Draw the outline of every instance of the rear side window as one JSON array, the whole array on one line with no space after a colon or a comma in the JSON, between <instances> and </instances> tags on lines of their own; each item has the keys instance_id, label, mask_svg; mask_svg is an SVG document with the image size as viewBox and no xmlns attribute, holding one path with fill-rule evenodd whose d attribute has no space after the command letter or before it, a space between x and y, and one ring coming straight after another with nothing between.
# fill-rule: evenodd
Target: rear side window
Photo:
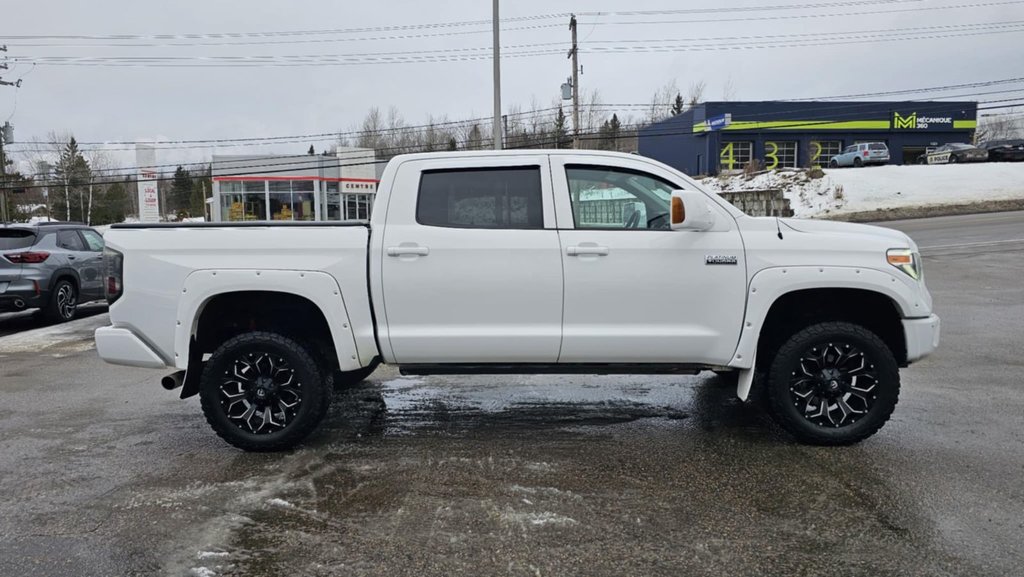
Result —
<instances>
[{"instance_id":1,"label":"rear side window","mask_svg":"<svg viewBox=\"0 0 1024 577\"><path fill-rule=\"evenodd\" d=\"M21 229L0 229L0 250L21 249L30 247L34 245L36 240L36 234L32 231Z\"/></svg>"},{"instance_id":2,"label":"rear side window","mask_svg":"<svg viewBox=\"0 0 1024 577\"><path fill-rule=\"evenodd\" d=\"M57 231L57 244L61 249L76 251L84 251L85 247L83 242L77 232L73 230Z\"/></svg>"},{"instance_id":3,"label":"rear side window","mask_svg":"<svg viewBox=\"0 0 1024 577\"><path fill-rule=\"evenodd\" d=\"M80 230L90 251L98 252L102 252L104 248L104 241L102 236L98 233L92 230Z\"/></svg>"},{"instance_id":4,"label":"rear side window","mask_svg":"<svg viewBox=\"0 0 1024 577\"><path fill-rule=\"evenodd\" d=\"M425 171L421 177L416 210L417 222L422 225L460 228L527 229L543 229L543 213L540 168L536 166L520 167Z\"/></svg>"}]
</instances>

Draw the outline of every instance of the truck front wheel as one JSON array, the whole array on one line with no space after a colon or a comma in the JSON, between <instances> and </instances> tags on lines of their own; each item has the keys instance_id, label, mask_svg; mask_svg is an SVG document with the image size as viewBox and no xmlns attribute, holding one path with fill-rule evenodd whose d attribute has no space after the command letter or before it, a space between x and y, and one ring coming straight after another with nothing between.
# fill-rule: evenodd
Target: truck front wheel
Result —
<instances>
[{"instance_id":1,"label":"truck front wheel","mask_svg":"<svg viewBox=\"0 0 1024 577\"><path fill-rule=\"evenodd\" d=\"M205 365L200 382L200 400L205 417L216 433L231 445L247 451L275 451L291 448L308 436L319 424L326 414L331 398L331 388L323 374L322 364L316 362L311 351L297 341L276 333L253 331L230 339L217 348Z\"/></svg>"},{"instance_id":2,"label":"truck front wheel","mask_svg":"<svg viewBox=\"0 0 1024 577\"><path fill-rule=\"evenodd\" d=\"M801 442L819 445L846 445L858 442L877 432L890 417L897 403L900 383L897 364L890 350L877 335L858 325L842 322L826 322L810 326L796 333L780 347L770 367L766 393L769 409L776 421Z\"/></svg>"}]
</instances>

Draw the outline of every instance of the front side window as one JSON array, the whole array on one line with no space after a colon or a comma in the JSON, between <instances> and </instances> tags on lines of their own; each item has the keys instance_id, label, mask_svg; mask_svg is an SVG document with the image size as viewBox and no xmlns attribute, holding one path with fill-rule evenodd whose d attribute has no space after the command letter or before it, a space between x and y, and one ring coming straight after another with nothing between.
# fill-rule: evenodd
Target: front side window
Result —
<instances>
[{"instance_id":1,"label":"front side window","mask_svg":"<svg viewBox=\"0 0 1024 577\"><path fill-rule=\"evenodd\" d=\"M523 229L543 229L543 210L540 168L536 166L522 167L470 169L424 171L421 177L416 210L417 222L422 225L460 228Z\"/></svg>"},{"instance_id":2,"label":"front side window","mask_svg":"<svg viewBox=\"0 0 1024 577\"><path fill-rule=\"evenodd\" d=\"M660 178L641 172L626 169L584 165L567 165L566 173L576 229L670 229L669 210L672 191L680 188Z\"/></svg>"}]
</instances>

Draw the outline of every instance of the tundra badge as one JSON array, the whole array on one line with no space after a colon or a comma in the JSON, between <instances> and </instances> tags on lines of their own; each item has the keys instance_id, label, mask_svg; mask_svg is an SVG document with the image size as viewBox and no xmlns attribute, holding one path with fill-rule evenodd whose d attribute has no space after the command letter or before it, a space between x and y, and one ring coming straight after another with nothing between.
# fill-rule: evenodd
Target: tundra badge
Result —
<instances>
[{"instance_id":1,"label":"tundra badge","mask_svg":"<svg viewBox=\"0 0 1024 577\"><path fill-rule=\"evenodd\" d=\"M738 257L729 255L705 255L705 265L738 265Z\"/></svg>"}]
</instances>

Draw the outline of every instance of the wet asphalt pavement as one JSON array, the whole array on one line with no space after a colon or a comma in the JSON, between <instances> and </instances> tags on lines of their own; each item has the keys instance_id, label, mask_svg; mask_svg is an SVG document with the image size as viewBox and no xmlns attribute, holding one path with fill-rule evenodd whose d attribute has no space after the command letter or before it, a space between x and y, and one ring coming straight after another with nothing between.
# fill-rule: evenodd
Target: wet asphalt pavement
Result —
<instances>
[{"instance_id":1,"label":"wet asphalt pavement","mask_svg":"<svg viewBox=\"0 0 1024 577\"><path fill-rule=\"evenodd\" d=\"M0 575L674 575L1023 575L1024 565L1024 407L1020 347L1024 339L1024 243L1007 242L1024 229L1024 214L934 224L935 219L889 224L907 231L926 249L926 276L943 322L943 344L936 355L902 372L903 391L893 419L876 436L852 448L817 448L798 445L710 373L694 377L402 377L384 367L359 387L338 393L324 427L299 450L285 454L245 454L222 443L207 427L195 398L183 402L157 385L162 372L105 365L96 357L90 334L107 316L92 316L67 327L47 327L0 338Z\"/></svg>"}]
</instances>

